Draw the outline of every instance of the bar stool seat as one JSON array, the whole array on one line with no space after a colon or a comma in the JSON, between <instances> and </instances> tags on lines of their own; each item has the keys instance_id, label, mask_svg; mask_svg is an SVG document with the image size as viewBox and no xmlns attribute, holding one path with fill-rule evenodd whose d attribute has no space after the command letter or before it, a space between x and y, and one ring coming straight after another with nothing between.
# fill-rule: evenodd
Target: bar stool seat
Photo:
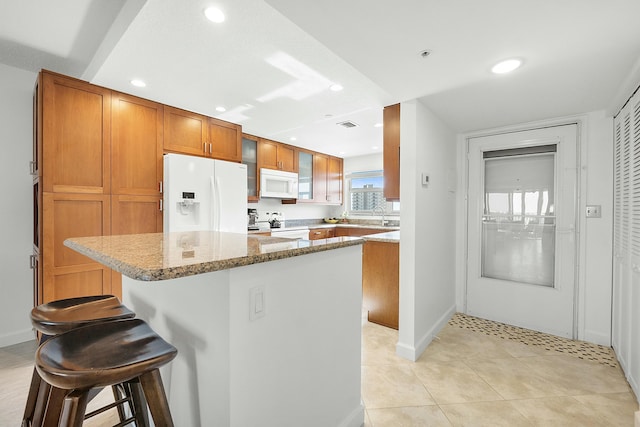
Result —
<instances>
[{"instance_id":1,"label":"bar stool seat","mask_svg":"<svg viewBox=\"0 0 640 427\"><path fill-rule=\"evenodd\" d=\"M40 305L31 310L31 322L35 329L46 335L56 335L88 324L135 317L135 313L122 304L118 298L112 295L98 295L63 299Z\"/></svg>"},{"instance_id":2,"label":"bar stool seat","mask_svg":"<svg viewBox=\"0 0 640 427\"><path fill-rule=\"evenodd\" d=\"M168 363L176 357L177 350L158 335L141 319L126 319L84 326L53 337L42 344L36 352L35 359L36 368L42 379L54 387L65 391L64 402L60 416L60 425L81 426L84 418L89 391L96 387L105 387L132 380L139 379L156 426L172 426L173 424L158 368Z\"/></svg>"}]
</instances>

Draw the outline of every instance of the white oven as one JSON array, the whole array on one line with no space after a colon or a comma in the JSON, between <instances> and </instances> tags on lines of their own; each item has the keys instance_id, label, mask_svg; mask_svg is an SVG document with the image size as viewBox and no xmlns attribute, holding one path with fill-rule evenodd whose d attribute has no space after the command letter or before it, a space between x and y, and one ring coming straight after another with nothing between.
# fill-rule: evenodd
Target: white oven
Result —
<instances>
[{"instance_id":1,"label":"white oven","mask_svg":"<svg viewBox=\"0 0 640 427\"><path fill-rule=\"evenodd\" d=\"M293 239L298 239L309 240L309 229L305 227L298 227L291 229L284 228L276 229L271 228L271 237L277 237Z\"/></svg>"},{"instance_id":2,"label":"white oven","mask_svg":"<svg viewBox=\"0 0 640 427\"><path fill-rule=\"evenodd\" d=\"M260 171L260 198L273 198L296 199L298 196L298 174L290 172L261 168Z\"/></svg>"}]
</instances>

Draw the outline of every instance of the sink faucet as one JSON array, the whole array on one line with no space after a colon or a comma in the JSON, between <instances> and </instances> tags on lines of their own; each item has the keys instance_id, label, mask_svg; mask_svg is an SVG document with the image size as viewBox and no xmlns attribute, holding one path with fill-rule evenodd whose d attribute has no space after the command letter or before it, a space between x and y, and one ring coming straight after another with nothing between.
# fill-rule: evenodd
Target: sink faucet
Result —
<instances>
[{"instance_id":1,"label":"sink faucet","mask_svg":"<svg viewBox=\"0 0 640 427\"><path fill-rule=\"evenodd\" d=\"M378 206L373 209L373 213L375 216L376 212L379 212L381 216L381 225L384 226L385 226L385 208L382 206Z\"/></svg>"}]
</instances>

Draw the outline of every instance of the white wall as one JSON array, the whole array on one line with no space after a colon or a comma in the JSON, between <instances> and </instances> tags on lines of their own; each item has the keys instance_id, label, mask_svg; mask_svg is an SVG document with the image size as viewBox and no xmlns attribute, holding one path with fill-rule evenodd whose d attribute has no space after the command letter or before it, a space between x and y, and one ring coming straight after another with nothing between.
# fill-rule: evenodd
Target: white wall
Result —
<instances>
[{"instance_id":1,"label":"white wall","mask_svg":"<svg viewBox=\"0 0 640 427\"><path fill-rule=\"evenodd\" d=\"M401 103L401 198L400 287L399 339L396 352L401 356L411 360L416 360L438 332L446 323L455 311L455 193L450 191L456 163L456 137L452 131L418 100ZM427 187L421 185L421 173L428 173L431 181Z\"/></svg>"},{"instance_id":2,"label":"white wall","mask_svg":"<svg viewBox=\"0 0 640 427\"><path fill-rule=\"evenodd\" d=\"M345 176L351 173L361 171L383 170L383 152L373 154L346 158L344 160L343 168Z\"/></svg>"},{"instance_id":3,"label":"white wall","mask_svg":"<svg viewBox=\"0 0 640 427\"><path fill-rule=\"evenodd\" d=\"M581 167L579 171L580 190L578 211L580 216L577 230L579 231L578 264L578 339L609 346L611 342L612 233L613 209L613 136L612 117L607 117L605 111L597 111L578 116L551 119L539 122L514 125L497 129L490 129L458 136L458 161L459 176L456 219L457 236L456 241L456 293L457 311L465 312L466 240L466 204L465 200L467 176L466 171L466 139L473 136L527 129L572 122L580 122L580 157ZM584 218L586 204L602 205L602 218Z\"/></svg>"},{"instance_id":4,"label":"white wall","mask_svg":"<svg viewBox=\"0 0 640 427\"><path fill-rule=\"evenodd\" d=\"M290 205L284 204L278 199L262 199L257 203L252 203L248 204L248 208L254 208L258 210L259 217L258 221L264 221L269 219L265 213L281 212L285 219L315 219L333 217L339 216L342 212L342 206L307 204L302 203Z\"/></svg>"},{"instance_id":5,"label":"white wall","mask_svg":"<svg viewBox=\"0 0 640 427\"><path fill-rule=\"evenodd\" d=\"M2 241L0 248L0 264L2 273L0 307L0 347L14 344L34 338L29 318L29 312L33 303L32 272L29 267L29 257L32 253L33 206L32 201L32 177L29 172L29 163L32 157L32 96L36 74L0 64L0 145L2 153L0 157L0 193L3 199L1 206L0 234Z\"/></svg>"},{"instance_id":6,"label":"white wall","mask_svg":"<svg viewBox=\"0 0 640 427\"><path fill-rule=\"evenodd\" d=\"M586 118L582 155L583 165L581 172L583 178L581 211L583 218L581 232L579 281L580 285L579 301L578 334L579 339L607 346L611 345L611 327L613 208L613 117L607 117L604 111L587 113ZM602 205L602 218L584 218L585 205Z\"/></svg>"}]
</instances>

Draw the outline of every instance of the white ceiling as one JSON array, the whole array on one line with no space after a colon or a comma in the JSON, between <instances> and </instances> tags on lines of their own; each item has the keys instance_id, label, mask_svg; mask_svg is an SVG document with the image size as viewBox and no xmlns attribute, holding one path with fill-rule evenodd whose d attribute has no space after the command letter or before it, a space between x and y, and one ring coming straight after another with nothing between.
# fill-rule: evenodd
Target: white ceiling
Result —
<instances>
[{"instance_id":1,"label":"white ceiling","mask_svg":"<svg viewBox=\"0 0 640 427\"><path fill-rule=\"evenodd\" d=\"M0 63L34 71L46 68L139 96L242 124L243 131L343 157L372 153L381 150L382 130L373 126L382 120L382 106L418 98L457 133L609 108L615 95L640 57L640 0L483 0L405 0L394 2L363 0L340 1L262 0L64 0L15 0L0 6ZM492 75L489 70L496 61L514 56L523 59L524 66L510 75ZM203 17L204 8L215 4L228 16L223 24L212 24ZM134 88L128 82L135 77L147 81L147 88ZM348 130L335 124L349 119L360 126ZM336 81L346 88L341 92L331 92L328 86ZM433 52L425 59L418 54L425 48ZM221 104L229 110L221 114L214 109Z\"/></svg>"}]
</instances>

